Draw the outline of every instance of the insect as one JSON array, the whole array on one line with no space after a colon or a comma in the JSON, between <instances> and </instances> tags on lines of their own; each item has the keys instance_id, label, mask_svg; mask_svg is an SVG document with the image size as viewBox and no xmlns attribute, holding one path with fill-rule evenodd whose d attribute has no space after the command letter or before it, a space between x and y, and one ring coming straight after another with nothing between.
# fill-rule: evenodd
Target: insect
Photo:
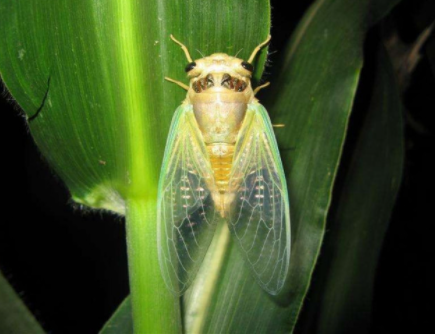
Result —
<instances>
[{"instance_id":1,"label":"insect","mask_svg":"<svg viewBox=\"0 0 435 334\"><path fill-rule=\"evenodd\" d=\"M270 294L277 294L283 286L288 270L290 258L290 219L287 187L279 152L270 120L266 110L255 97L256 93L268 83L253 90L250 79L254 70L252 63L260 49L270 41L270 36L262 43L256 47L247 61L219 53L193 61L186 46L171 36L172 40L181 46L189 63L185 69L190 80L189 85L167 78L187 90L186 98L175 112L169 134L160 176L158 195L158 238L159 260L162 275L168 287L176 294L182 294L193 280L212 240L216 225L221 221L226 221L233 237L260 286Z\"/></svg>"}]
</instances>

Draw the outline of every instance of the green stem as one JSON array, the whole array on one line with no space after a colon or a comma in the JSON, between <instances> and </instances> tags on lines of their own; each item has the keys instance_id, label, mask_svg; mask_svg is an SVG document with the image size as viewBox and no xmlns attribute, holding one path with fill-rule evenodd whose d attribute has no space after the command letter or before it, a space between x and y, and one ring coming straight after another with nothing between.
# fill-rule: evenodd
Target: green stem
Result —
<instances>
[{"instance_id":1,"label":"green stem","mask_svg":"<svg viewBox=\"0 0 435 334\"><path fill-rule=\"evenodd\" d=\"M156 333L181 333L181 325L179 306L179 299L169 292L161 276L158 262L157 241L157 231L156 216L157 206L154 201L148 201L137 199L128 201L126 220L129 273L131 296L133 325L135 334Z\"/></svg>"}]
</instances>

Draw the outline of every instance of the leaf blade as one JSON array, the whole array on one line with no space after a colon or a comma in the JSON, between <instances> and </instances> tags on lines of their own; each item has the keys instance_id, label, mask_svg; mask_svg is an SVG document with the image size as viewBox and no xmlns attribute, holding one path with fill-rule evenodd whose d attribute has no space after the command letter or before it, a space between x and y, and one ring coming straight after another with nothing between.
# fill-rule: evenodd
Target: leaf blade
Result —
<instances>
[{"instance_id":1,"label":"leaf blade","mask_svg":"<svg viewBox=\"0 0 435 334\"><path fill-rule=\"evenodd\" d=\"M131 315L132 311L131 298L126 298L118 307L113 314L110 319L106 322L102 328L99 333L102 334L133 334L133 323Z\"/></svg>"},{"instance_id":2,"label":"leaf blade","mask_svg":"<svg viewBox=\"0 0 435 334\"><path fill-rule=\"evenodd\" d=\"M96 208L104 208L124 214L126 196L155 197L165 141L173 113L186 94L178 87L165 81L165 75L184 81L185 58L178 46L170 40L169 35L174 34L192 50L199 49L206 54L221 51L235 54L242 46L241 57L248 57L249 51L267 36L270 24L270 12L268 0L254 2L244 0L228 3L224 7L213 1L177 1L171 4L158 1L141 2L116 0L105 2L94 1L79 3L68 1L51 5L39 3L35 0L29 3L25 1L7 1L1 3L2 21L0 28L6 39L5 45L6 51L0 55L0 71L5 84L29 117L33 116L40 106L47 91L47 80L51 78L47 99L39 116L29 123L31 132L40 150L68 187L75 201ZM264 51L258 61L256 77L261 75L265 57ZM246 11L254 16L246 21Z\"/></svg>"},{"instance_id":3,"label":"leaf blade","mask_svg":"<svg viewBox=\"0 0 435 334\"><path fill-rule=\"evenodd\" d=\"M33 316L7 281L1 272L0 273L0 333L21 334L41 334L45 332Z\"/></svg>"},{"instance_id":4,"label":"leaf blade","mask_svg":"<svg viewBox=\"0 0 435 334\"><path fill-rule=\"evenodd\" d=\"M95 208L101 208L124 214L128 200L141 201L147 204L156 202L158 176L169 126L173 113L185 95L178 87L163 80L168 76L184 81L185 58L180 48L169 39L171 32L191 49L197 48L208 55L219 50L233 55L242 47L241 57L247 58L251 50L268 35L270 24L270 9L268 0L225 2L225 6L215 1L179 0L170 2L122 0L77 2L71 0L50 4L37 1L7 1L0 3L0 28L5 38L5 51L0 54L0 71L5 84L30 119L43 104L41 112L29 123L30 131L41 152L66 184L76 202ZM257 61L256 79L261 74L265 58L264 50ZM152 268L146 273L159 275L158 268Z\"/></svg>"},{"instance_id":5,"label":"leaf blade","mask_svg":"<svg viewBox=\"0 0 435 334\"><path fill-rule=\"evenodd\" d=\"M344 184L337 199L337 209L328 221L329 233L325 240L323 255L316 273L316 284L314 284L312 293L313 299L307 306L307 315L304 319L304 332L335 333L345 332L360 333L369 333L371 307L375 274L384 236L388 227L389 220L399 188L403 167L403 158L404 154L402 112L399 92L394 71L385 52L381 47L378 56L378 71L375 83L375 90L357 142L352 152L352 158L344 180Z\"/></svg>"}]
</instances>

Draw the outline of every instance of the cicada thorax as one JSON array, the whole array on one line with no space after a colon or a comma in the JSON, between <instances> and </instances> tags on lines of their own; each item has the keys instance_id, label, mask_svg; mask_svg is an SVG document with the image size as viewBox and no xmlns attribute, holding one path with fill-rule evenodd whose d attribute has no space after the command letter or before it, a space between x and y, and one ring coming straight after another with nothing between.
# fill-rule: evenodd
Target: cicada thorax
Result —
<instances>
[{"instance_id":1,"label":"cicada thorax","mask_svg":"<svg viewBox=\"0 0 435 334\"><path fill-rule=\"evenodd\" d=\"M233 73L216 72L207 74L191 80L191 85L188 94L188 101L192 104L195 117L204 139L214 176L214 181L219 194L215 201L219 203L221 214L224 212L224 202L228 202L227 197L229 180L234 156L235 144L247 110L248 104L254 100L254 94L249 79Z\"/></svg>"}]
</instances>

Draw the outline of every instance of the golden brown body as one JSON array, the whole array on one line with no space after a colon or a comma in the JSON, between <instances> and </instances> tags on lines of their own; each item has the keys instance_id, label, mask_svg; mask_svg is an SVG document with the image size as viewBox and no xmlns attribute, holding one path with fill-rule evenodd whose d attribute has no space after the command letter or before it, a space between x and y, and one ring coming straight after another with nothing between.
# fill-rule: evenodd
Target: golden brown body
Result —
<instances>
[{"instance_id":1,"label":"golden brown body","mask_svg":"<svg viewBox=\"0 0 435 334\"><path fill-rule=\"evenodd\" d=\"M192 281L214 236L216 225L227 221L228 229L222 228L217 239L219 243L231 233L248 266L262 288L274 296L283 288L288 273L291 245L289 203L285 177L271 123L266 110L254 97L256 92L268 84L252 89L250 79L254 69L252 63L257 52L270 41L270 36L254 50L247 61L223 54L215 54L193 62L186 47L171 36L183 49L189 62L185 69L189 77L189 85L167 78L187 90L187 97L174 115L166 150L159 184L158 207L158 231L159 261L164 279L170 289L178 294L183 293Z\"/></svg>"},{"instance_id":2,"label":"golden brown body","mask_svg":"<svg viewBox=\"0 0 435 334\"><path fill-rule=\"evenodd\" d=\"M215 54L196 62L196 68L189 72L190 79L190 88L185 102L193 106L194 113L205 142L214 174L216 184L221 195L227 191L236 141L245 116L248 104L255 100L250 81L251 72L240 66L242 60L223 54Z\"/></svg>"},{"instance_id":3,"label":"golden brown body","mask_svg":"<svg viewBox=\"0 0 435 334\"><path fill-rule=\"evenodd\" d=\"M209 160L214 174L214 183L217 187L218 193L214 195L215 202L220 204L220 211L223 216L225 203L232 202L232 195L227 191L232 167L235 145L249 104L257 102L254 95L257 91L268 84L258 87L253 91L250 80L253 70L252 61L259 50L270 41L270 36L252 52L251 57L247 61L221 53L217 53L193 62L186 47L172 36L170 37L182 47L190 63L185 67L190 80L189 86L171 79L167 79L176 83L188 91L184 103L191 104L209 156Z\"/></svg>"}]
</instances>

